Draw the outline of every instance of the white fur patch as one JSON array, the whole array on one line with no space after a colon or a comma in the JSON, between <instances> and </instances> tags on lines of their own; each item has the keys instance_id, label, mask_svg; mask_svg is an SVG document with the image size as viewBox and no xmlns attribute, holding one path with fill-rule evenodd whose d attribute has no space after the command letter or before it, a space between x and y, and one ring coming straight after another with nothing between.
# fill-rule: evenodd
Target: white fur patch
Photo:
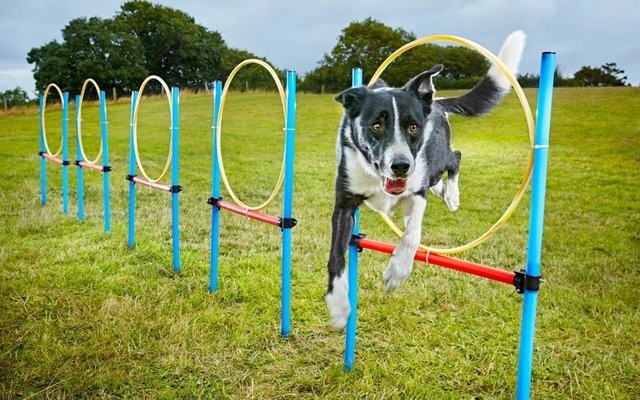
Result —
<instances>
[{"instance_id":1,"label":"white fur patch","mask_svg":"<svg viewBox=\"0 0 640 400\"><path fill-rule=\"evenodd\" d=\"M325 299L332 321L333 326L337 329L344 329L351 311L350 304L348 297L348 283L346 274L344 273L340 276L333 279L333 290L326 295Z\"/></svg>"},{"instance_id":2,"label":"white fur patch","mask_svg":"<svg viewBox=\"0 0 640 400\"><path fill-rule=\"evenodd\" d=\"M526 36L524 32L520 31L513 31L506 39L503 44L498 56L508 69L515 75L517 72L526 40ZM488 74L503 90L509 90L511 86L511 83L499 67L492 65L488 73Z\"/></svg>"},{"instance_id":3,"label":"white fur patch","mask_svg":"<svg viewBox=\"0 0 640 400\"><path fill-rule=\"evenodd\" d=\"M404 200L405 231L400 241L389 262L388 266L383 273L383 282L385 290L389 291L394 289L407 279L412 270L414 257L419 245L420 240L423 215L426 207L426 199L418 196L413 196Z\"/></svg>"}]
</instances>

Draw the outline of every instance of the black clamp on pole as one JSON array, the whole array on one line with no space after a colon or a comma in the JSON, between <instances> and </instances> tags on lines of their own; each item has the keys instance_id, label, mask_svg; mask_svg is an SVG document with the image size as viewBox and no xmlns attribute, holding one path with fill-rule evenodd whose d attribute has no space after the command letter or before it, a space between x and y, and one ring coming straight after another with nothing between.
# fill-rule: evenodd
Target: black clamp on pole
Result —
<instances>
[{"instance_id":1,"label":"black clamp on pole","mask_svg":"<svg viewBox=\"0 0 640 400\"><path fill-rule=\"evenodd\" d=\"M218 203L224 199L221 197L216 198L214 197L210 197L206 202L212 206L214 206L219 210L221 209Z\"/></svg>"},{"instance_id":2,"label":"black clamp on pole","mask_svg":"<svg viewBox=\"0 0 640 400\"><path fill-rule=\"evenodd\" d=\"M290 229L296 226L298 221L294 218L287 218L279 217L279 221L278 226L282 229Z\"/></svg>"},{"instance_id":3,"label":"black clamp on pole","mask_svg":"<svg viewBox=\"0 0 640 400\"><path fill-rule=\"evenodd\" d=\"M79 166L81 169L82 167L82 165L80 165L80 162L82 162L82 160L75 160L74 163L74 165Z\"/></svg>"},{"instance_id":4,"label":"black clamp on pole","mask_svg":"<svg viewBox=\"0 0 640 400\"><path fill-rule=\"evenodd\" d=\"M62 165L65 166L69 166L71 164L69 160L62 160Z\"/></svg>"},{"instance_id":5,"label":"black clamp on pole","mask_svg":"<svg viewBox=\"0 0 640 400\"><path fill-rule=\"evenodd\" d=\"M171 185L170 188L169 192L172 193L180 193L183 189L184 188L180 185Z\"/></svg>"},{"instance_id":6,"label":"black clamp on pole","mask_svg":"<svg viewBox=\"0 0 640 400\"><path fill-rule=\"evenodd\" d=\"M103 166L102 171L102 172L106 173L111 172L112 168L111 166Z\"/></svg>"},{"instance_id":7,"label":"black clamp on pole","mask_svg":"<svg viewBox=\"0 0 640 400\"><path fill-rule=\"evenodd\" d=\"M134 175L130 174L127 174L126 176L126 180L127 180L133 183L134 185L135 183L134 178L138 175L132 174Z\"/></svg>"},{"instance_id":8,"label":"black clamp on pole","mask_svg":"<svg viewBox=\"0 0 640 400\"><path fill-rule=\"evenodd\" d=\"M47 152L43 151L39 151L38 154L40 157L44 157L44 154Z\"/></svg>"},{"instance_id":9,"label":"black clamp on pole","mask_svg":"<svg viewBox=\"0 0 640 400\"><path fill-rule=\"evenodd\" d=\"M350 246L354 246L357 247L357 250L359 253L363 251L363 249L360 245L360 240L366 237L366 235L362 233L357 233L359 234L352 234L349 243Z\"/></svg>"},{"instance_id":10,"label":"black clamp on pole","mask_svg":"<svg viewBox=\"0 0 640 400\"><path fill-rule=\"evenodd\" d=\"M517 293L522 294L527 290L532 291L538 291L542 280L540 276L535 276L527 275L525 270L523 269L519 271L516 271L513 280L513 284L515 288Z\"/></svg>"}]
</instances>

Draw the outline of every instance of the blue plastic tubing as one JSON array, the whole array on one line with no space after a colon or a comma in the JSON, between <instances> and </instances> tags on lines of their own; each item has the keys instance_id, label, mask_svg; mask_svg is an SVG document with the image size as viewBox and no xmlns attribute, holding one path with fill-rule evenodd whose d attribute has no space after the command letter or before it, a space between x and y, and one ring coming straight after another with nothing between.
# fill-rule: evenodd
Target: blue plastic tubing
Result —
<instances>
[{"instance_id":1,"label":"blue plastic tubing","mask_svg":"<svg viewBox=\"0 0 640 400\"><path fill-rule=\"evenodd\" d=\"M222 82L217 80L214 83L213 120L212 133L213 137L212 166L212 198L216 199L220 198L220 173L216 149L217 149L218 132L217 129L218 125L220 104L222 92ZM211 206L211 233L210 275L209 292L212 293L218 291L218 269L219 247L219 226L220 210L215 206Z\"/></svg>"},{"instance_id":2,"label":"blue plastic tubing","mask_svg":"<svg viewBox=\"0 0 640 400\"><path fill-rule=\"evenodd\" d=\"M344 363L344 367L348 371L352 370L355 360L356 333L357 311L358 285L358 250L357 246L350 245L348 252L348 283L349 291L348 296L351 308L351 312L347 321L346 332ZM352 71L352 87L362 86L362 69L355 67ZM359 234L359 209L356 209L354 216L354 222L352 230L352 234L356 235Z\"/></svg>"},{"instance_id":3,"label":"blue plastic tubing","mask_svg":"<svg viewBox=\"0 0 640 400\"><path fill-rule=\"evenodd\" d=\"M78 164L77 167L77 176L78 198L78 220L83 222L84 218L84 186L83 167ZM80 147L78 134L80 122L79 118L75 118L76 144L76 160L80 161L83 160ZM75 100L75 115L78 115L81 99L81 95L76 95Z\"/></svg>"},{"instance_id":4,"label":"blue plastic tubing","mask_svg":"<svg viewBox=\"0 0 640 400\"><path fill-rule=\"evenodd\" d=\"M68 173L68 107L69 92L63 92L63 110L62 133L62 158L63 162L62 167L63 202L63 210L64 214L68 214L69 208L69 195L68 184L69 180Z\"/></svg>"},{"instance_id":5,"label":"blue plastic tubing","mask_svg":"<svg viewBox=\"0 0 640 400\"><path fill-rule=\"evenodd\" d=\"M544 209L549 143L549 137L554 75L556 60L556 53L546 52L542 54L538 99L532 183L530 221L527 256L526 274L535 277L540 276ZM538 291L525 290L522 317L516 397L518 399L529 399L531 386L532 364L537 299Z\"/></svg>"},{"instance_id":6,"label":"blue plastic tubing","mask_svg":"<svg viewBox=\"0 0 640 400\"><path fill-rule=\"evenodd\" d=\"M46 186L46 159L41 156L40 161L40 177L41 205L45 206L47 201ZM46 151L44 143L43 124L42 116L44 108L44 99L43 95L39 95L39 117L40 122L39 133L40 151L41 153Z\"/></svg>"},{"instance_id":7,"label":"blue plastic tubing","mask_svg":"<svg viewBox=\"0 0 640 400\"><path fill-rule=\"evenodd\" d=\"M179 187L179 166L178 162L179 158L179 87L172 87L172 118L171 137L172 149L171 172L171 183L173 187ZM172 214L172 233L173 255L173 264L174 272L180 272L180 258L179 235L179 192L174 190L171 194Z\"/></svg>"},{"instance_id":8,"label":"blue plastic tubing","mask_svg":"<svg viewBox=\"0 0 640 400\"><path fill-rule=\"evenodd\" d=\"M135 242L135 204L136 188L134 180L129 180L129 204L128 227L128 247L130 248L134 246ZM137 100L138 92L136 91L132 91L131 99L130 122L129 149L130 147L129 158L129 175L134 176L136 175L136 158L133 140L133 131L134 127L133 125L135 110L135 105Z\"/></svg>"},{"instance_id":9,"label":"blue plastic tubing","mask_svg":"<svg viewBox=\"0 0 640 400\"><path fill-rule=\"evenodd\" d=\"M103 150L102 157L103 163L103 167L109 166L108 137L108 126L106 108L106 96L104 91L100 91L99 99L101 130L101 142ZM103 169L103 185L104 207L104 226L106 234L111 232L110 192L110 181L109 172L107 169Z\"/></svg>"},{"instance_id":10,"label":"blue plastic tubing","mask_svg":"<svg viewBox=\"0 0 640 400\"><path fill-rule=\"evenodd\" d=\"M287 71L287 102L285 136L285 160L284 183L283 218L288 219L292 218L293 198L293 177L295 138L296 94L296 73L293 71ZM292 227L288 227L282 226L282 253L281 296L281 333L282 337L288 337L290 333L291 317L291 275Z\"/></svg>"}]
</instances>

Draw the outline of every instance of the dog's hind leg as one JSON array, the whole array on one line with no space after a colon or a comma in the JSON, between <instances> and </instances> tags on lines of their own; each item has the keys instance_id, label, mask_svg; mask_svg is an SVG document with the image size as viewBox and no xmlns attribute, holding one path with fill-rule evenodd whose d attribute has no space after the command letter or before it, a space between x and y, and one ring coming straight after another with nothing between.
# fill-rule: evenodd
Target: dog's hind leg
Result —
<instances>
[{"instance_id":1,"label":"dog's hind leg","mask_svg":"<svg viewBox=\"0 0 640 400\"><path fill-rule=\"evenodd\" d=\"M405 230L397 247L393 253L387 267L383 273L383 282L385 290L392 290L398 286L407 279L412 270L414 257L419 245L421 236L422 221L426 205L426 198L424 193L420 195L415 195L403 200L405 226Z\"/></svg>"},{"instance_id":2,"label":"dog's hind leg","mask_svg":"<svg viewBox=\"0 0 640 400\"><path fill-rule=\"evenodd\" d=\"M325 298L326 302L332 321L333 326L338 329L344 328L351 310L348 295L348 287L347 274L345 274L345 255L351 236L354 220L354 216L356 205L345 207L340 206L336 203L332 218L332 232L331 247L328 265L328 289Z\"/></svg>"},{"instance_id":3,"label":"dog's hind leg","mask_svg":"<svg viewBox=\"0 0 640 400\"><path fill-rule=\"evenodd\" d=\"M461 154L459 151L453 151L450 156L450 162L447 169L448 179L443 191L443 197L450 211L455 211L459 208L460 202L460 194L458 181L460 164Z\"/></svg>"}]
</instances>

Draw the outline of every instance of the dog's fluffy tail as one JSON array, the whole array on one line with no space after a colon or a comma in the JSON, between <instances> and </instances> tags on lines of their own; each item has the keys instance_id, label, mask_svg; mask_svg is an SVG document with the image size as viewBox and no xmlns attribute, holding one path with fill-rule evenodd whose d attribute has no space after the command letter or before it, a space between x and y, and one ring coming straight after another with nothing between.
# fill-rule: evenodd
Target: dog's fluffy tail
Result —
<instances>
[{"instance_id":1,"label":"dog's fluffy tail","mask_svg":"<svg viewBox=\"0 0 640 400\"><path fill-rule=\"evenodd\" d=\"M509 80L497 65L492 64L486 76L466 94L458 97L439 99L435 101L442 106L445 112L454 113L469 116L481 115L487 112L496 105L511 88L511 84ZM507 37L499 53L499 58L513 74L516 74L523 50L525 45L526 35L521 31L515 31Z\"/></svg>"}]
</instances>

